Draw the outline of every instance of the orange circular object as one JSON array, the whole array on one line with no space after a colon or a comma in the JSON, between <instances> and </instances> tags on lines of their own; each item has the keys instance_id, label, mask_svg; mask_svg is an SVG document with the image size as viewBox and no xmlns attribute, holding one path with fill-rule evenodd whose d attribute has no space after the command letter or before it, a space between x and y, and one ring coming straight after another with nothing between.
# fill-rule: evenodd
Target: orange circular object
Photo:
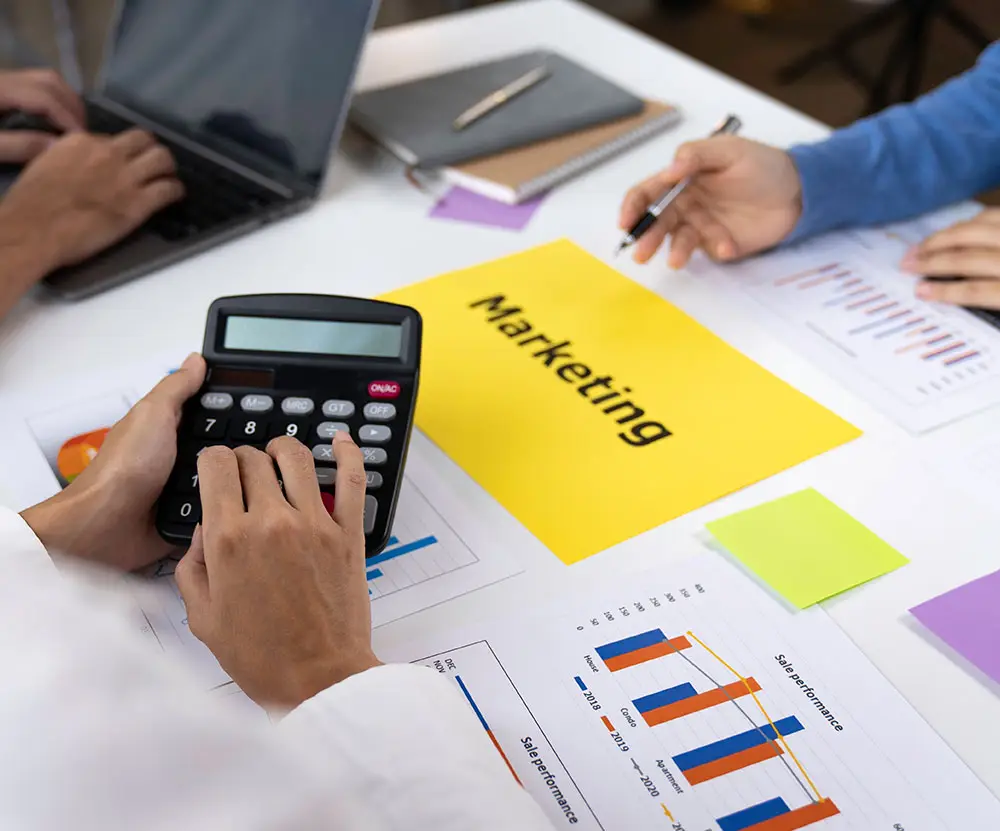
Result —
<instances>
[{"instance_id":1,"label":"orange circular object","mask_svg":"<svg viewBox=\"0 0 1000 831\"><path fill-rule=\"evenodd\" d=\"M111 428L102 428L69 439L62 445L57 455L57 467L61 476L68 482L72 482L90 463L98 453L108 433Z\"/></svg>"}]
</instances>

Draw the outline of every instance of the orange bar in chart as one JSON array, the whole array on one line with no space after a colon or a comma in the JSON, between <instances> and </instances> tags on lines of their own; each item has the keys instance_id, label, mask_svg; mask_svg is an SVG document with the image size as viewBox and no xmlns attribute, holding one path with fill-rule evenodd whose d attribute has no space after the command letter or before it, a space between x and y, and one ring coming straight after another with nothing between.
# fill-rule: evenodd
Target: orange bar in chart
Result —
<instances>
[{"instance_id":1,"label":"orange bar in chart","mask_svg":"<svg viewBox=\"0 0 1000 831\"><path fill-rule=\"evenodd\" d=\"M852 272L848 270L847 270L825 275L799 284L798 287L801 290L812 288L823 284L832 280L840 279L847 276Z\"/></svg>"},{"instance_id":2,"label":"orange bar in chart","mask_svg":"<svg viewBox=\"0 0 1000 831\"><path fill-rule=\"evenodd\" d=\"M644 713L643 718L650 727L656 726L730 701L762 690L759 684L753 677L749 677L744 681L740 680L718 688L689 697Z\"/></svg>"},{"instance_id":3,"label":"orange bar in chart","mask_svg":"<svg viewBox=\"0 0 1000 831\"><path fill-rule=\"evenodd\" d=\"M768 741L767 743L746 749L709 763L703 764L685 771L684 776L691 785L696 785L727 774L782 755L783 751L775 741Z\"/></svg>"},{"instance_id":4,"label":"orange bar in chart","mask_svg":"<svg viewBox=\"0 0 1000 831\"><path fill-rule=\"evenodd\" d=\"M945 344L938 348L926 353L920 356L924 360L928 360L954 351L966 347L965 343L959 341Z\"/></svg>"},{"instance_id":5,"label":"orange bar in chart","mask_svg":"<svg viewBox=\"0 0 1000 831\"><path fill-rule=\"evenodd\" d=\"M839 266L839 263L831 263L819 268L814 268L781 278L775 281L774 285L779 286L784 286L804 278L825 273Z\"/></svg>"},{"instance_id":6,"label":"orange bar in chart","mask_svg":"<svg viewBox=\"0 0 1000 831\"><path fill-rule=\"evenodd\" d=\"M863 299L847 305L845 308L848 310L854 310L858 308L861 308L875 302L886 299L887 295L883 293Z\"/></svg>"},{"instance_id":7,"label":"orange bar in chart","mask_svg":"<svg viewBox=\"0 0 1000 831\"><path fill-rule=\"evenodd\" d=\"M808 826L840 814L839 810L830 799L825 799L788 812L748 827L744 831L798 831Z\"/></svg>"},{"instance_id":8,"label":"orange bar in chart","mask_svg":"<svg viewBox=\"0 0 1000 831\"><path fill-rule=\"evenodd\" d=\"M615 732L615 729L607 716L602 716L601 719L607 729L611 732Z\"/></svg>"},{"instance_id":9,"label":"orange bar in chart","mask_svg":"<svg viewBox=\"0 0 1000 831\"><path fill-rule=\"evenodd\" d=\"M661 630L653 630L619 641L598 647L596 651L610 672L616 672L631 667L690 648L692 644L683 636L668 639Z\"/></svg>"},{"instance_id":10,"label":"orange bar in chart","mask_svg":"<svg viewBox=\"0 0 1000 831\"><path fill-rule=\"evenodd\" d=\"M944 361L946 366L952 366L980 356L980 352L973 350L960 355L951 357Z\"/></svg>"}]
</instances>

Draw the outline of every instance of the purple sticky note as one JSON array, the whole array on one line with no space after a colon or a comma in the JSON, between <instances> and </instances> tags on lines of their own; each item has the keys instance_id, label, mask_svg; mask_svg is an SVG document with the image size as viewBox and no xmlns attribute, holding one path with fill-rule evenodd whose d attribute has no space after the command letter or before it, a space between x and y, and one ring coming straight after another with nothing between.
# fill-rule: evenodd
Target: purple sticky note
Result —
<instances>
[{"instance_id":1,"label":"purple sticky note","mask_svg":"<svg viewBox=\"0 0 1000 831\"><path fill-rule=\"evenodd\" d=\"M512 205L490 199L474 192L458 187L453 187L437 204L430 213L431 218L447 219L515 231L520 231L526 226L544 199L544 194L517 205Z\"/></svg>"},{"instance_id":2,"label":"purple sticky note","mask_svg":"<svg viewBox=\"0 0 1000 831\"><path fill-rule=\"evenodd\" d=\"M910 609L920 622L996 682L1000 682L1000 570Z\"/></svg>"}]
</instances>

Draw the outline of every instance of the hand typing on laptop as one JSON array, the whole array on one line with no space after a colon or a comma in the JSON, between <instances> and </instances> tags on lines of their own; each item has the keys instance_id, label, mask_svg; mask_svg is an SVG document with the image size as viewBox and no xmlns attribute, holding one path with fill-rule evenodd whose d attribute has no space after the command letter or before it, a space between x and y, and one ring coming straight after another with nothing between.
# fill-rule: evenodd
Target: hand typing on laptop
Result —
<instances>
[{"instance_id":1,"label":"hand typing on laptop","mask_svg":"<svg viewBox=\"0 0 1000 831\"><path fill-rule=\"evenodd\" d=\"M84 105L81 99L59 74L51 70L0 71L0 113L15 112L31 117L46 127L42 128L26 120L13 129L0 127L0 164L25 164L44 152L56 139L59 134L85 129Z\"/></svg>"},{"instance_id":2,"label":"hand typing on laptop","mask_svg":"<svg viewBox=\"0 0 1000 831\"><path fill-rule=\"evenodd\" d=\"M152 216L184 195L184 188L176 178L173 157L149 134L136 129L112 137L76 132L61 137L26 167L0 203L0 317L7 312L27 289L53 271L85 260L128 236Z\"/></svg>"}]
</instances>

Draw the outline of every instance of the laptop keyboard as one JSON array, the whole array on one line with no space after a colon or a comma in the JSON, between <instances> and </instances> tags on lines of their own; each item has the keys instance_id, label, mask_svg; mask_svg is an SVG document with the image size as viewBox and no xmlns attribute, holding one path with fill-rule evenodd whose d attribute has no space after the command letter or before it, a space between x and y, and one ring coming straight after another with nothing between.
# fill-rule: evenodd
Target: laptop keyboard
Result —
<instances>
[{"instance_id":1,"label":"laptop keyboard","mask_svg":"<svg viewBox=\"0 0 1000 831\"><path fill-rule=\"evenodd\" d=\"M281 196L186 149L161 138L160 142L171 151L177 166L177 175L186 188L185 198L154 215L145 227L170 242L183 240L210 229L226 224L262 209L281 200ZM110 112L94 107L88 107L88 127L92 132L112 135L131 129L134 125Z\"/></svg>"}]
</instances>

